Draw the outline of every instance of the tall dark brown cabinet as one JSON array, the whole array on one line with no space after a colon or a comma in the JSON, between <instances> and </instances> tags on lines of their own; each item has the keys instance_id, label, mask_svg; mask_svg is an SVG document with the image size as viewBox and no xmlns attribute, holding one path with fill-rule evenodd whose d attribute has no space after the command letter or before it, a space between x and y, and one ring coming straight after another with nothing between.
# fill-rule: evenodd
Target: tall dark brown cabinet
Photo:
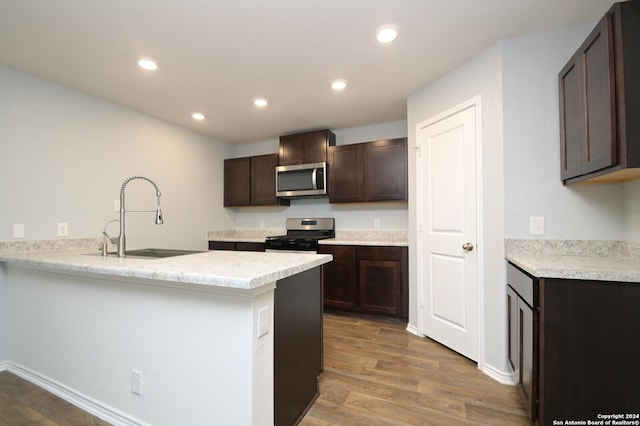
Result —
<instances>
[{"instance_id":1,"label":"tall dark brown cabinet","mask_svg":"<svg viewBox=\"0 0 640 426\"><path fill-rule=\"evenodd\" d=\"M615 4L603 18L559 74L561 161L561 178L565 184L583 181L622 181L640 177L640 122L637 118L640 113L640 51L637 46L640 41L640 0L633 0Z\"/></svg>"}]
</instances>

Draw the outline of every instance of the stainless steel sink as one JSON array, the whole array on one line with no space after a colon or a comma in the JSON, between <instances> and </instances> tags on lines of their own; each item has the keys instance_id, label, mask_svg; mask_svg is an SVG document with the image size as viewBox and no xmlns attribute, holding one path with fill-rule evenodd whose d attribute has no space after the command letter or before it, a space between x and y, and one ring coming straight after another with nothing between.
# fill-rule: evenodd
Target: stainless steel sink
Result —
<instances>
[{"instance_id":1,"label":"stainless steel sink","mask_svg":"<svg viewBox=\"0 0 640 426\"><path fill-rule=\"evenodd\" d=\"M125 256L138 257L162 258L179 256L198 253L200 253L203 251L191 250L170 249L152 248L145 248L143 249L128 250L125 252Z\"/></svg>"},{"instance_id":2,"label":"stainless steel sink","mask_svg":"<svg viewBox=\"0 0 640 426\"><path fill-rule=\"evenodd\" d=\"M154 259L180 256L185 255L200 253L205 251L194 250L172 249L150 248L141 249L127 250L125 253L126 257L135 258L143 258ZM97 256L105 256L101 253L85 253L86 255ZM117 252L109 252L106 254L110 257L117 256Z\"/></svg>"}]
</instances>

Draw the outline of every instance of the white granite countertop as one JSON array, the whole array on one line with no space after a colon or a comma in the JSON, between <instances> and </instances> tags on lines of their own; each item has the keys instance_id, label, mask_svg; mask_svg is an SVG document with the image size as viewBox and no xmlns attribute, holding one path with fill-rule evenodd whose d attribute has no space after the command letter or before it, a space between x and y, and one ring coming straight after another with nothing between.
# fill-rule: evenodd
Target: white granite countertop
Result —
<instances>
[{"instance_id":1,"label":"white granite countertop","mask_svg":"<svg viewBox=\"0 0 640 426\"><path fill-rule=\"evenodd\" d=\"M70 250L0 254L0 261L16 267L82 275L102 276L182 283L186 286L190 285L222 287L227 289L252 290L304 271L331 261L332 255L284 253L231 252L227 251L212 251L165 258L143 258L135 257L119 258L113 254L105 257L93 250L83 249Z\"/></svg>"},{"instance_id":2,"label":"white granite countertop","mask_svg":"<svg viewBox=\"0 0 640 426\"><path fill-rule=\"evenodd\" d=\"M319 244L348 245L394 246L408 246L408 237L406 231L372 230L347 230L343 231L336 231L336 238L320 240ZM249 242L264 242L267 236L283 235L287 232L283 229L240 229L228 231L210 231L208 234L208 241Z\"/></svg>"},{"instance_id":3,"label":"white granite countertop","mask_svg":"<svg viewBox=\"0 0 640 426\"><path fill-rule=\"evenodd\" d=\"M619 241L583 241L557 240L507 240L505 246L506 259L532 275L541 278L551 278L608 281L631 282L640 283L640 259L632 254L638 249L633 245Z\"/></svg>"}]
</instances>

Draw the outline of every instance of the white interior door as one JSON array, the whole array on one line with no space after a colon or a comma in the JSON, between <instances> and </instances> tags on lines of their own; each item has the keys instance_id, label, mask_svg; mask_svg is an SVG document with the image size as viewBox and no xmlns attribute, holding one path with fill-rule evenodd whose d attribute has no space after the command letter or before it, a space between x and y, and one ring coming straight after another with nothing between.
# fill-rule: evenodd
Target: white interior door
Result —
<instances>
[{"instance_id":1,"label":"white interior door","mask_svg":"<svg viewBox=\"0 0 640 426\"><path fill-rule=\"evenodd\" d=\"M472 102L419 125L417 129L417 140L419 145L418 164L418 217L420 233L418 247L418 273L421 308L421 333L476 361L478 357L478 295L477 216L477 179L476 146L478 137L476 129L476 111L479 106Z\"/></svg>"}]
</instances>

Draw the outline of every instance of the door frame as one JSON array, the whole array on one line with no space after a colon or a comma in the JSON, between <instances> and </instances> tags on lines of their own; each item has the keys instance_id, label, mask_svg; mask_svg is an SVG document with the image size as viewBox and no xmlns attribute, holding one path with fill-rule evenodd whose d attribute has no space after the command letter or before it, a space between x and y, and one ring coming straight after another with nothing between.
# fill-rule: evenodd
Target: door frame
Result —
<instances>
[{"instance_id":1,"label":"door frame","mask_svg":"<svg viewBox=\"0 0 640 426\"><path fill-rule=\"evenodd\" d=\"M423 231L422 221L425 210L425 201L422 196L424 187L424 173L422 165L422 157L420 141L420 130L469 108L475 107L476 135L476 226L477 238L476 242L477 258L477 289L478 357L477 364L479 369L484 369L485 362L484 337L485 333L484 312L484 262L483 201L484 197L483 170L483 152L481 94L474 97L425 120L418 123L415 128L416 136L415 156L416 178L416 217L418 234L416 259L417 273L417 315L418 335L425 336L424 330L424 305L425 291L424 284L426 264L424 260L425 250L422 237Z\"/></svg>"}]
</instances>

